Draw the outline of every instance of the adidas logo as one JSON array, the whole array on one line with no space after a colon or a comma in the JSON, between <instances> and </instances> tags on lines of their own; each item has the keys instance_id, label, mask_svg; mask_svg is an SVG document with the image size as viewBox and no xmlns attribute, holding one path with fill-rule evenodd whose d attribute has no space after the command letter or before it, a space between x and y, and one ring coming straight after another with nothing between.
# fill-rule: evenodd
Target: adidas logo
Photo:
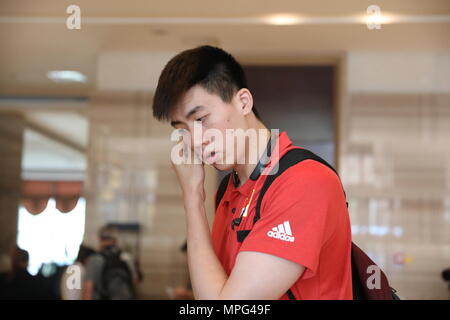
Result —
<instances>
[{"instance_id":1,"label":"adidas logo","mask_svg":"<svg viewBox=\"0 0 450 320\"><path fill-rule=\"evenodd\" d=\"M289 221L286 221L282 224L280 224L276 227L272 228L272 230L268 231L267 235L273 238L278 239L289 242L294 242L295 238L295 237L292 236L292 232L290 226Z\"/></svg>"}]
</instances>

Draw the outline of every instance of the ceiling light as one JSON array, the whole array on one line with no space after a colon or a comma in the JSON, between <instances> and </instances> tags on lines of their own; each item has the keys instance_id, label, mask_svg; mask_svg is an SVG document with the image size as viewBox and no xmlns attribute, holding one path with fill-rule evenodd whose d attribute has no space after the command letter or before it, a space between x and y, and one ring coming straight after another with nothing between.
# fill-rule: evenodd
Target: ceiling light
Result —
<instances>
[{"instance_id":1,"label":"ceiling light","mask_svg":"<svg viewBox=\"0 0 450 320\"><path fill-rule=\"evenodd\" d=\"M388 24L396 22L396 18L394 15L390 14L382 13L384 14L373 15L369 15L361 16L360 21L361 22L368 25L379 25Z\"/></svg>"},{"instance_id":2,"label":"ceiling light","mask_svg":"<svg viewBox=\"0 0 450 320\"><path fill-rule=\"evenodd\" d=\"M299 16L290 14L273 14L275 15L271 15L264 18L263 19L266 23L274 25L293 25L298 24L301 22L301 18Z\"/></svg>"},{"instance_id":3,"label":"ceiling light","mask_svg":"<svg viewBox=\"0 0 450 320\"><path fill-rule=\"evenodd\" d=\"M55 71L50 71L47 73L47 77L51 80L55 82L85 82L87 81L87 77L81 73L77 71L67 70L53 70Z\"/></svg>"}]
</instances>

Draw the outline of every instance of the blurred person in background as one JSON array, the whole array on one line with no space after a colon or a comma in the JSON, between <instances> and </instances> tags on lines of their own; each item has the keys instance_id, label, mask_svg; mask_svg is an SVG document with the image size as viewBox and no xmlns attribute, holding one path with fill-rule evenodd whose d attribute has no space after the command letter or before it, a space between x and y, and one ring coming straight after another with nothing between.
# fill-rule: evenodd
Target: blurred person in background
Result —
<instances>
[{"instance_id":1,"label":"blurred person in background","mask_svg":"<svg viewBox=\"0 0 450 320\"><path fill-rule=\"evenodd\" d=\"M29 255L27 251L15 246L12 250L10 255L11 263L11 271L4 273L0 276L0 298L10 300L31 300L44 298L40 291L40 287L38 279L30 274L27 269L29 260Z\"/></svg>"},{"instance_id":2,"label":"blurred person in background","mask_svg":"<svg viewBox=\"0 0 450 320\"><path fill-rule=\"evenodd\" d=\"M60 281L66 267L58 264L54 262L47 262L42 264L38 272L35 277L39 283L40 290L42 299L51 300L61 300L60 291Z\"/></svg>"},{"instance_id":3,"label":"blurred person in background","mask_svg":"<svg viewBox=\"0 0 450 320\"><path fill-rule=\"evenodd\" d=\"M450 300L450 268L446 268L448 269L443 270L441 274L444 281L446 281L448 284L448 290L449 288L448 296Z\"/></svg>"},{"instance_id":4,"label":"blurred person in background","mask_svg":"<svg viewBox=\"0 0 450 320\"><path fill-rule=\"evenodd\" d=\"M174 288L170 287L167 288L166 291L168 298L174 300L194 300L195 298L193 293L192 288L191 282L188 273L188 278L185 286L179 286ZM185 259L187 260L187 242L186 240L180 248L180 250L183 254Z\"/></svg>"},{"instance_id":5,"label":"blurred person in background","mask_svg":"<svg viewBox=\"0 0 450 320\"><path fill-rule=\"evenodd\" d=\"M60 287L60 294L62 300L82 300L83 284L85 280L85 268L88 258L94 254L95 254L95 250L82 244L79 249L78 255L74 264L66 268L61 278ZM80 279L74 279L70 276L78 276Z\"/></svg>"},{"instance_id":6,"label":"blurred person in background","mask_svg":"<svg viewBox=\"0 0 450 320\"><path fill-rule=\"evenodd\" d=\"M116 230L108 226L101 228L99 234L100 248L100 252L91 256L87 261L85 272L85 279L83 287L83 300L131 300L136 298L135 289L135 285L138 281L138 277L134 264L130 258L130 254L122 252L117 244L117 237Z\"/></svg>"}]
</instances>

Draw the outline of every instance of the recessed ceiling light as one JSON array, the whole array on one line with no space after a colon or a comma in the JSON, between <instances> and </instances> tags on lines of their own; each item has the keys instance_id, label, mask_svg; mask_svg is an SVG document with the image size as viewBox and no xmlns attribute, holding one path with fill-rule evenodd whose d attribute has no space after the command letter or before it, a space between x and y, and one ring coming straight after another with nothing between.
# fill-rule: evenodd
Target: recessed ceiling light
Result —
<instances>
[{"instance_id":1,"label":"recessed ceiling light","mask_svg":"<svg viewBox=\"0 0 450 320\"><path fill-rule=\"evenodd\" d=\"M81 73L77 71L69 70L53 70L55 71L51 71L47 72L47 77L51 80L55 82L85 82L87 81L87 77Z\"/></svg>"},{"instance_id":2,"label":"recessed ceiling light","mask_svg":"<svg viewBox=\"0 0 450 320\"><path fill-rule=\"evenodd\" d=\"M295 25L301 23L302 19L298 15L288 14L274 14L264 17L263 20L267 23L273 25Z\"/></svg>"},{"instance_id":3,"label":"recessed ceiling light","mask_svg":"<svg viewBox=\"0 0 450 320\"><path fill-rule=\"evenodd\" d=\"M379 25L392 23L395 22L395 16L383 13L384 14L374 15L366 15L361 17L361 22L365 24L375 24Z\"/></svg>"}]
</instances>

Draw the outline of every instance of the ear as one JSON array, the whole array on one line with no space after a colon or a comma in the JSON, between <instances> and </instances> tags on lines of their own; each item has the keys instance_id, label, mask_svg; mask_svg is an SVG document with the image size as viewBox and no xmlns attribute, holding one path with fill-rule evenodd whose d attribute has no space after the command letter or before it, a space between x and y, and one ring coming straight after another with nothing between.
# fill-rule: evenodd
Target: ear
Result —
<instances>
[{"instance_id":1,"label":"ear","mask_svg":"<svg viewBox=\"0 0 450 320\"><path fill-rule=\"evenodd\" d=\"M252 110L253 106L253 98L251 92L246 88L241 88L236 94L237 101L240 112L244 115L245 115L249 114Z\"/></svg>"}]
</instances>

